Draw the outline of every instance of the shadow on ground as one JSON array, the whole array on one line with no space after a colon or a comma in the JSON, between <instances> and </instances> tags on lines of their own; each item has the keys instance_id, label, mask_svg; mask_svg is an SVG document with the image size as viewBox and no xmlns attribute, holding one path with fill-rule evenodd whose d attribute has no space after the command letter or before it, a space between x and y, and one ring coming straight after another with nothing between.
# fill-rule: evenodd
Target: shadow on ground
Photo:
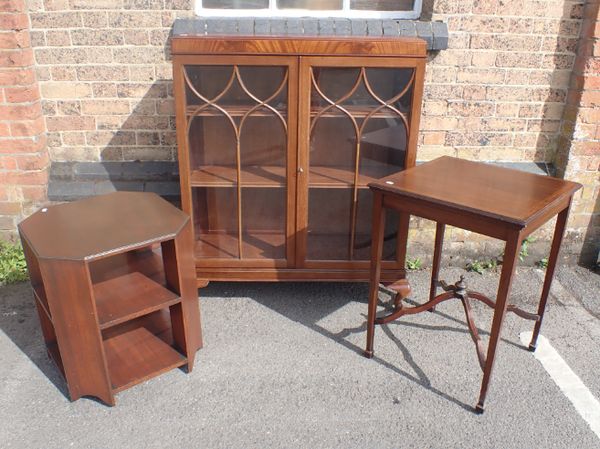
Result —
<instances>
[{"instance_id":1,"label":"shadow on ground","mask_svg":"<svg viewBox=\"0 0 600 449\"><path fill-rule=\"evenodd\" d=\"M367 302L369 285L365 283L232 283L212 282L207 287L200 290L200 298L249 298L294 322L299 323L313 331L343 346L363 358L364 340L366 334ZM416 330L462 334L466 340L471 340L466 322L463 317L457 318L439 310L434 311L438 323L442 318L448 324L440 325L431 325L418 322L408 317L381 326L384 334L399 350L403 362L390 361L377 355L377 342L375 342L375 355L371 361L376 363L448 401L466 410L473 410L472 406L437 388L433 385L426 373L426 369L417 364L411 353L411 349L398 337L394 327L403 326ZM355 317L346 317L345 322L353 322L361 324L333 331L327 322L327 316L337 313L351 302L363 303L365 312ZM478 328L481 337L487 341L491 310L473 300L474 308L482 318ZM385 288L380 288L379 315L385 309L389 312L393 307L393 297ZM497 278L493 276L479 278L478 283L485 282L487 287L484 293L494 297ZM429 271L424 270L418 274L420 287L428 284L421 281L428 279ZM420 295L417 301L409 298L407 306L415 305L419 302L423 302L423 292L419 291L412 295ZM526 351L528 349L508 339L502 339L504 343ZM452 280L457 273L464 273L463 269L453 269L450 275ZM526 302L533 311L535 307L528 298ZM225 304L223 313L227 313Z\"/></svg>"},{"instance_id":2,"label":"shadow on ground","mask_svg":"<svg viewBox=\"0 0 600 449\"><path fill-rule=\"evenodd\" d=\"M65 397L69 398L66 384L59 370L47 354L39 321L35 308L32 290L28 282L0 287L1 296L0 307L0 331L4 332L10 339L37 367L56 387Z\"/></svg>"}]
</instances>

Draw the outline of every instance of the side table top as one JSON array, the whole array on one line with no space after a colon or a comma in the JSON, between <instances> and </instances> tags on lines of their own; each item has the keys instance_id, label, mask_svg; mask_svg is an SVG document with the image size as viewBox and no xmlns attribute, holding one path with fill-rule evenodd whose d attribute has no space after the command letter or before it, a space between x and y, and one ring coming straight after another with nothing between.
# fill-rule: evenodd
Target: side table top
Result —
<instances>
[{"instance_id":1,"label":"side table top","mask_svg":"<svg viewBox=\"0 0 600 449\"><path fill-rule=\"evenodd\" d=\"M446 156L439 158L370 183L371 188L431 202L461 210L473 212L509 223L525 226L547 207L567 196L571 195L582 187L581 184L552 177L528 173L517 170Z\"/></svg>"},{"instance_id":2,"label":"side table top","mask_svg":"<svg viewBox=\"0 0 600 449\"><path fill-rule=\"evenodd\" d=\"M49 259L92 260L125 251L129 248L137 247L174 237L183 227L189 219L187 215L154 193L144 192L116 192L110 194L97 196L74 202L60 204L41 209L19 224L19 231L39 257Z\"/></svg>"}]
</instances>

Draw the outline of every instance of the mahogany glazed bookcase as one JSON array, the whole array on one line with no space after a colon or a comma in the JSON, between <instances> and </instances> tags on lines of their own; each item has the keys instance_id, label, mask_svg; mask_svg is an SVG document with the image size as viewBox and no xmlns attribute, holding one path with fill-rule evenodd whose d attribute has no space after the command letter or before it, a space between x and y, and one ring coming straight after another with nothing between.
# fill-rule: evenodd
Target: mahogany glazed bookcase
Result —
<instances>
[{"instance_id":1,"label":"mahogany glazed bookcase","mask_svg":"<svg viewBox=\"0 0 600 449\"><path fill-rule=\"evenodd\" d=\"M395 38L312 38L175 35L172 44L182 207L194 220L196 274L200 286L211 280L312 280L369 281L372 199L367 183L415 165L427 43L419 39ZM386 223L382 280L395 280L404 275L404 243L408 230L408 221L392 215Z\"/></svg>"}]
</instances>

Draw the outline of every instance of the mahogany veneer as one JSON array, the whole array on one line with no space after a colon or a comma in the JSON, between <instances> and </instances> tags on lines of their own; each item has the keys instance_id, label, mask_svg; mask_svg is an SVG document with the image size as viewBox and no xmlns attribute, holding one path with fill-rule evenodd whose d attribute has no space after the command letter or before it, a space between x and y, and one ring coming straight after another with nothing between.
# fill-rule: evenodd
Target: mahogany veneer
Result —
<instances>
[{"instance_id":1,"label":"mahogany veneer","mask_svg":"<svg viewBox=\"0 0 600 449\"><path fill-rule=\"evenodd\" d=\"M374 194L373 213L373 242L371 258L371 279L368 310L366 356L373 357L374 324L385 324L402 316L433 310L438 303L455 298L461 300L466 314L468 328L475 344L483 376L476 412L482 414L505 313L509 311L536 322L529 350L535 349L566 224L570 207L574 193L581 188L580 184L568 181L450 157L443 157L379 180L369 185ZM396 210L407 219L413 214L437 222L429 301L418 306L406 307L401 301L411 293L407 280L402 279L388 286L397 292L394 311L389 315L376 318L383 240L383 226L387 210ZM450 225L506 241L498 292L495 301L482 294L468 289L463 277L452 286L438 279L445 226ZM521 241L556 215L557 220L540 301L536 313L524 311L508 301L511 284L518 259ZM477 300L494 309L492 324L488 346L485 350L472 316L470 300ZM436 296L439 286L445 291Z\"/></svg>"},{"instance_id":2,"label":"mahogany veneer","mask_svg":"<svg viewBox=\"0 0 600 449\"><path fill-rule=\"evenodd\" d=\"M199 308L192 254L193 246L191 223L189 217L153 193L119 192L42 209L23 221L19 227L41 325L48 352L66 378L71 401L87 395L97 397L109 405L115 405L115 393L176 367L186 365L188 372L192 371L196 351L202 346Z\"/></svg>"},{"instance_id":3,"label":"mahogany veneer","mask_svg":"<svg viewBox=\"0 0 600 449\"><path fill-rule=\"evenodd\" d=\"M392 38L282 37L174 35L172 45L179 165L183 210L193 218L196 244L194 253L198 286L212 280L317 280L368 281L371 196L366 185L372 181L414 165L418 134L427 44L421 39ZM388 246L400 248L409 228L394 218L387 224ZM400 250L391 254L381 276L391 281L405 272Z\"/></svg>"}]
</instances>

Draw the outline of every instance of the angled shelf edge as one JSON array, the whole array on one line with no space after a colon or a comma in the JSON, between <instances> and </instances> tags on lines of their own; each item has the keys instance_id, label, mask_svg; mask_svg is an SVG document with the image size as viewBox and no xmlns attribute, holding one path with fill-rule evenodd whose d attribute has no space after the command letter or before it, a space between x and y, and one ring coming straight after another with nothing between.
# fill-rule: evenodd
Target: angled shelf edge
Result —
<instances>
[{"instance_id":1,"label":"angled shelf edge","mask_svg":"<svg viewBox=\"0 0 600 449\"><path fill-rule=\"evenodd\" d=\"M178 352L144 327L140 327L135 329L104 340L108 371L113 391L118 392L157 376L174 368L184 365L187 361L186 357Z\"/></svg>"},{"instance_id":2,"label":"angled shelf edge","mask_svg":"<svg viewBox=\"0 0 600 449\"><path fill-rule=\"evenodd\" d=\"M132 272L95 284L93 288L100 329L104 329L155 311L159 309L173 305L182 299L177 295L151 279L138 272Z\"/></svg>"}]
</instances>

